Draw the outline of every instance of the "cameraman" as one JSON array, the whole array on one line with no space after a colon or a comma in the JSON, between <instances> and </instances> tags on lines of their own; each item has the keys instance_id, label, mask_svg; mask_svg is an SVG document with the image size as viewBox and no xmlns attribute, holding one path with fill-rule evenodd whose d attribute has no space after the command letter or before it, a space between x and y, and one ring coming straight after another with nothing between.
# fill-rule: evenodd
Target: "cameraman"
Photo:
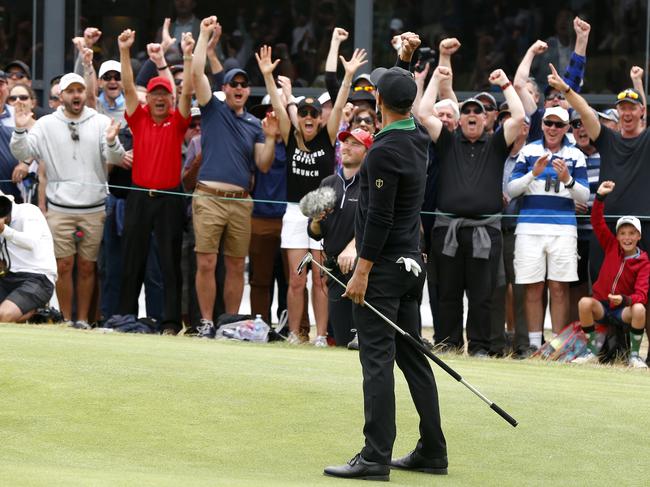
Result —
<instances>
[{"instance_id":1,"label":"cameraman","mask_svg":"<svg viewBox=\"0 0 650 487\"><path fill-rule=\"evenodd\" d=\"M309 221L308 230L309 236L315 240L323 239L324 250L327 257L324 263L340 281L346 282L354 266L357 257L354 236L354 225L359 189L357 173L372 143L372 135L360 127L350 131L340 132L338 139L342 143L341 150L342 168L335 174L327 177L321 182L320 187L332 187L336 193L336 203L331 211ZM336 346L346 346L354 339L351 329L352 301L341 297L343 291L333 279L328 279L328 310Z\"/></svg>"},{"instance_id":2,"label":"cameraman","mask_svg":"<svg viewBox=\"0 0 650 487\"><path fill-rule=\"evenodd\" d=\"M46 221L39 208L31 204L16 204L8 197L0 193L0 322L22 322L28 319L36 309L47 304L52 295L57 275L57 269L52 236Z\"/></svg>"}]
</instances>

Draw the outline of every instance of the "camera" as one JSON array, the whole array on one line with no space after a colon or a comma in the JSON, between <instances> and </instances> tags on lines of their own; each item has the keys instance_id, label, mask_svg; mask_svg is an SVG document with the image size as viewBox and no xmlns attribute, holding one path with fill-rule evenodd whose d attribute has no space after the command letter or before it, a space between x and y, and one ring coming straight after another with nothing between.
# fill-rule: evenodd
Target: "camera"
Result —
<instances>
[{"instance_id":1,"label":"camera","mask_svg":"<svg viewBox=\"0 0 650 487\"><path fill-rule=\"evenodd\" d=\"M417 55L417 61L415 69L418 72L422 72L426 68L427 64L430 65L429 73L431 73L435 67L436 59L436 51L432 48L423 46L418 49Z\"/></svg>"}]
</instances>

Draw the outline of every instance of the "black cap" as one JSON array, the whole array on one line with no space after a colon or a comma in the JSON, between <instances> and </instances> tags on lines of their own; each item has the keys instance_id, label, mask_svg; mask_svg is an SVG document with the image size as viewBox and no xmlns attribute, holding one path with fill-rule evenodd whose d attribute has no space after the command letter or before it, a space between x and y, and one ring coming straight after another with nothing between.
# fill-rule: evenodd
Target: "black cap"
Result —
<instances>
[{"instance_id":1,"label":"black cap","mask_svg":"<svg viewBox=\"0 0 650 487\"><path fill-rule=\"evenodd\" d=\"M322 106L320 102L316 99L311 97L307 97L300 100L297 105L297 109L299 110L305 107L309 107L314 109L319 112L317 113L322 113Z\"/></svg>"},{"instance_id":2,"label":"black cap","mask_svg":"<svg viewBox=\"0 0 650 487\"><path fill-rule=\"evenodd\" d=\"M383 68L377 68L370 75L371 81L377 88L377 90L386 104L392 107L400 109L410 108L415 100L417 93L417 87L412 73L402 68L396 66L389 69Z\"/></svg>"},{"instance_id":3,"label":"black cap","mask_svg":"<svg viewBox=\"0 0 650 487\"><path fill-rule=\"evenodd\" d=\"M28 79L32 79L31 75L31 71L28 65L22 61L18 60L14 60L7 64L4 69L5 72L8 72L10 67L18 67L24 72Z\"/></svg>"},{"instance_id":4,"label":"black cap","mask_svg":"<svg viewBox=\"0 0 650 487\"><path fill-rule=\"evenodd\" d=\"M639 105L642 105L642 100L641 96L638 91L632 88L628 88L618 93L615 105L624 102L628 102Z\"/></svg>"}]
</instances>

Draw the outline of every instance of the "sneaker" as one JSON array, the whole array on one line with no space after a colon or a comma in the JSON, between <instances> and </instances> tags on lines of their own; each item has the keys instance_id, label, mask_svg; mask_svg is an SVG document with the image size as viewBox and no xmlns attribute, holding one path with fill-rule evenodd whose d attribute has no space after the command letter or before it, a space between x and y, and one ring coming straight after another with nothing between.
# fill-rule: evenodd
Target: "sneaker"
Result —
<instances>
[{"instance_id":1,"label":"sneaker","mask_svg":"<svg viewBox=\"0 0 650 487\"><path fill-rule=\"evenodd\" d=\"M326 336L317 336L313 343L314 346L320 348L324 348L328 347L327 338Z\"/></svg>"},{"instance_id":2,"label":"sneaker","mask_svg":"<svg viewBox=\"0 0 650 487\"><path fill-rule=\"evenodd\" d=\"M298 335L293 332L290 332L286 340L288 344L293 345L299 345L303 342L302 341Z\"/></svg>"},{"instance_id":3,"label":"sneaker","mask_svg":"<svg viewBox=\"0 0 650 487\"><path fill-rule=\"evenodd\" d=\"M353 339L347 344L347 348L350 350L359 350L359 346L358 335L356 332L355 335Z\"/></svg>"},{"instance_id":4,"label":"sneaker","mask_svg":"<svg viewBox=\"0 0 650 487\"><path fill-rule=\"evenodd\" d=\"M200 325L198 328L198 333L197 335L199 338L214 339L216 334L216 330L212 320L202 319L200 321Z\"/></svg>"},{"instance_id":5,"label":"sneaker","mask_svg":"<svg viewBox=\"0 0 650 487\"><path fill-rule=\"evenodd\" d=\"M639 355L635 354L631 355L628 361L628 366L634 368L647 369L648 365L641 359Z\"/></svg>"},{"instance_id":6,"label":"sneaker","mask_svg":"<svg viewBox=\"0 0 650 487\"><path fill-rule=\"evenodd\" d=\"M92 328L90 324L85 320L77 320L77 321L71 324L70 326L77 329L88 330Z\"/></svg>"},{"instance_id":7,"label":"sneaker","mask_svg":"<svg viewBox=\"0 0 650 487\"><path fill-rule=\"evenodd\" d=\"M578 364L594 364L598 363L598 357L595 355L590 351L585 354L572 360L571 363Z\"/></svg>"}]
</instances>

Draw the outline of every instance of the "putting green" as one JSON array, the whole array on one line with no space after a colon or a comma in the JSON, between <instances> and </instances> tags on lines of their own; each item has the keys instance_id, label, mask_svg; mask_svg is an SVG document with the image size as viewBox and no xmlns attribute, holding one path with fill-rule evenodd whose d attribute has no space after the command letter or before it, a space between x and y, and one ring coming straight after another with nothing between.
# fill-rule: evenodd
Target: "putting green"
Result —
<instances>
[{"instance_id":1,"label":"putting green","mask_svg":"<svg viewBox=\"0 0 650 487\"><path fill-rule=\"evenodd\" d=\"M0 325L0 485L131 486L280 486L359 485L321 475L324 465L347 462L362 446L362 404L360 367L356 353L343 350L207 341L180 337L104 334L47 326ZM514 429L464 387L433 366L439 385L444 428L448 443L451 473L445 478L394 470L391 475L393 485L485 486L588 485L647 485L650 453L649 431L650 373L616 367L571 366L530 361L477 360L448 355L447 362L521 423ZM417 440L417 418L401 373L397 372L398 433L394 454L408 453Z\"/></svg>"}]
</instances>

